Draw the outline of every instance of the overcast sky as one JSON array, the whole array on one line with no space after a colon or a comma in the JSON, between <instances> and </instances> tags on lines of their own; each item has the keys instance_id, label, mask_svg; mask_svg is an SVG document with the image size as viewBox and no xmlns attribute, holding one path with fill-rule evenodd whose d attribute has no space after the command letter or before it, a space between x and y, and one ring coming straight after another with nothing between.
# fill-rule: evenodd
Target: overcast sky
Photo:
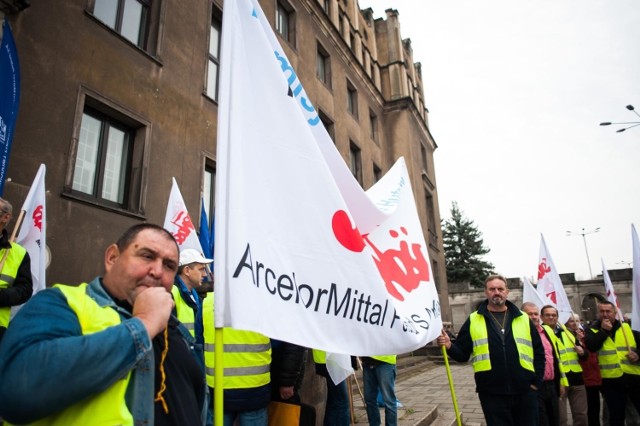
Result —
<instances>
[{"instance_id":1,"label":"overcast sky","mask_svg":"<svg viewBox=\"0 0 640 426\"><path fill-rule=\"evenodd\" d=\"M640 121L639 117L624 107L632 103L640 113L640 3L636 0L525 0L516 2L504 0L359 0L360 8L372 7L375 18L384 17L387 8L399 11L402 38L411 38L415 61L422 63L425 103L430 112L430 129L436 141L435 164L441 216L448 219L452 202L457 201L464 215L475 222L492 252L485 258L494 264L497 271L510 277L536 275L541 233L560 273L575 272L578 279L588 279L589 271L583 236L566 236L566 231L587 232L599 227L600 232L585 235L593 275L601 274L601 257L609 270L627 267L632 260L631 223L640 228L640 126L621 133L614 131L623 126L599 127L600 122Z\"/></svg>"}]
</instances>

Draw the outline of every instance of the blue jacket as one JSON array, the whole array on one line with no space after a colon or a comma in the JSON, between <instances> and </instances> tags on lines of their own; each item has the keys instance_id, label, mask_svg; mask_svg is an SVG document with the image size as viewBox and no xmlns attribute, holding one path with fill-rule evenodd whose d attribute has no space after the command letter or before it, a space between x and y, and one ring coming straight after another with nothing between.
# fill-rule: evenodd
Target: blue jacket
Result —
<instances>
[{"instance_id":1,"label":"blue jacket","mask_svg":"<svg viewBox=\"0 0 640 426\"><path fill-rule=\"evenodd\" d=\"M117 305L102 287L101 278L96 278L87 286L87 294L101 306L108 306L118 312L122 323L93 334L83 335L77 318L60 290L53 288L39 292L20 311L12 321L0 346L0 416L13 423L27 423L50 415L74 404L92 394L100 393L114 382L133 370L126 398L127 405L135 420L135 424L153 424L154 406L154 356L152 343L142 322ZM189 347L193 347L194 340L184 326L180 325L180 330Z\"/></svg>"}]
</instances>

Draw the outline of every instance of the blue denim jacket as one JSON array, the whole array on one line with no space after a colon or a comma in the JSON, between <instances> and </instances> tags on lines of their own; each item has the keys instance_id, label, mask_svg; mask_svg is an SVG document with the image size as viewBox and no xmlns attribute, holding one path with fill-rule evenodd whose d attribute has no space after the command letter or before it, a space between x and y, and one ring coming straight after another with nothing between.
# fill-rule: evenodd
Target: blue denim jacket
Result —
<instances>
[{"instance_id":1,"label":"blue denim jacket","mask_svg":"<svg viewBox=\"0 0 640 426\"><path fill-rule=\"evenodd\" d=\"M101 306L108 306L117 311L121 318L121 324L93 334L83 335L76 315L68 305L62 292L54 288L39 292L23 307L11 322L0 346L0 416L13 423L28 423L50 415L73 405L91 395L101 392L133 369L126 396L127 405L133 416L136 425L151 425L154 421L154 355L151 341L141 320L132 317L130 313L116 305L103 288L99 276L89 283L86 293ZM181 323L178 328L195 355L195 341Z\"/></svg>"}]
</instances>

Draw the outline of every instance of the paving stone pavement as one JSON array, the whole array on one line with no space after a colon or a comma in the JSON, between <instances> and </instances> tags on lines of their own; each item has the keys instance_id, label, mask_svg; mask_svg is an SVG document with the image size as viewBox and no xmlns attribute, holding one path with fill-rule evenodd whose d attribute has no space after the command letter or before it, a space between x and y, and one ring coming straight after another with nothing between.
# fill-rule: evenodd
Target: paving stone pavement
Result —
<instances>
[{"instance_id":1,"label":"paving stone pavement","mask_svg":"<svg viewBox=\"0 0 640 426\"><path fill-rule=\"evenodd\" d=\"M397 399L404 405L398 409L398 426L404 426L445 425L456 425L455 412L452 400L445 366L430 362L406 373L399 374L396 386ZM463 364L453 363L450 364L458 406L464 425L469 426L486 426L478 397L475 391L474 373L471 364ZM360 395L354 390L353 396L356 424L367 424L367 419L363 401ZM438 420L432 418L433 410L437 406ZM384 409L381 409L381 419L384 423ZM359 382L360 390L363 384Z\"/></svg>"}]
</instances>

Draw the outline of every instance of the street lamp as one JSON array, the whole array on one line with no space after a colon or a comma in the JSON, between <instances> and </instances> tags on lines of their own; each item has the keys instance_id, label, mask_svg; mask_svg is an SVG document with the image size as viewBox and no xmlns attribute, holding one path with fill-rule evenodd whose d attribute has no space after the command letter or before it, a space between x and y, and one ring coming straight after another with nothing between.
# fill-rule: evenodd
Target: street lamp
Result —
<instances>
[{"instance_id":1,"label":"street lamp","mask_svg":"<svg viewBox=\"0 0 640 426\"><path fill-rule=\"evenodd\" d=\"M589 268L590 278L593 278L593 276L590 262L588 250L585 236L589 234L599 232L600 228L601 227L597 227L597 228L590 230L585 230L585 228L582 228L582 232L570 231L566 231L566 235L569 236L575 236L579 235L582 236L584 244L587 260Z\"/></svg>"},{"instance_id":2,"label":"street lamp","mask_svg":"<svg viewBox=\"0 0 640 426\"><path fill-rule=\"evenodd\" d=\"M637 121L633 122L604 122L600 123L600 126L608 126L613 124L616 125L630 125L630 126L623 128L620 129L615 132L619 133L623 132L626 130L635 127L640 126L640 121ZM627 105L626 108L640 118L640 114L634 109L633 105Z\"/></svg>"}]
</instances>

